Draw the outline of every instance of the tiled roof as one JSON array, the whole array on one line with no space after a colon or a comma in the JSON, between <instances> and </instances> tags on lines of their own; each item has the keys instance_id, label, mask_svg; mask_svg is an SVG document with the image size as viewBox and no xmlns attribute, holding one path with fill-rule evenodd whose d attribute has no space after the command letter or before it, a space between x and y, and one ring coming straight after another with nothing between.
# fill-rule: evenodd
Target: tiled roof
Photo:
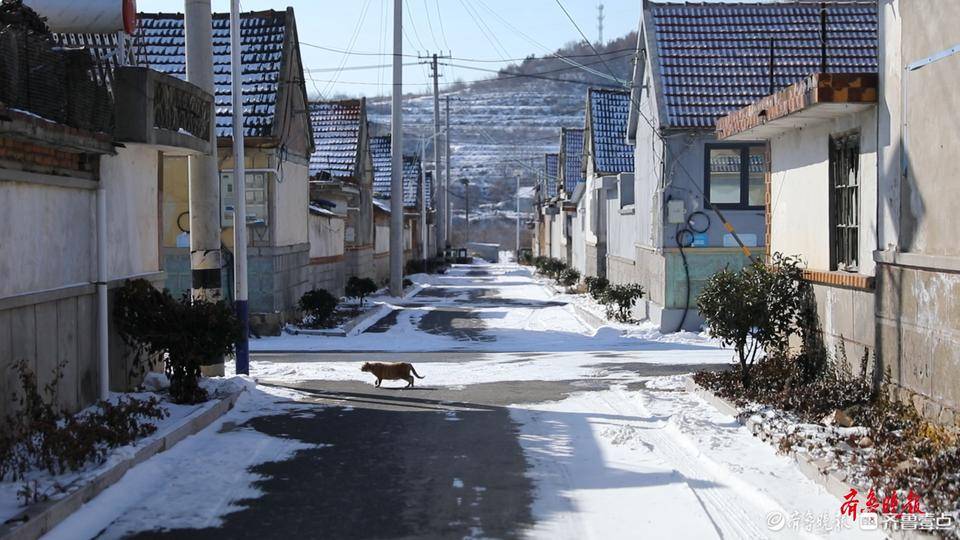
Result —
<instances>
[{"instance_id":1,"label":"tiled roof","mask_svg":"<svg viewBox=\"0 0 960 540\"><path fill-rule=\"evenodd\" d=\"M381 197L390 197L391 173L392 166L391 157L391 139L390 135L370 137L370 150L372 158L374 175L373 186L373 191L376 196Z\"/></svg>"},{"instance_id":2,"label":"tiled roof","mask_svg":"<svg viewBox=\"0 0 960 540\"><path fill-rule=\"evenodd\" d=\"M374 173L373 191L375 196L388 201L391 197L391 172L392 168L391 153L391 137L387 135L370 138L370 147L373 161ZM421 166L419 158L414 156L404 155L403 160L403 199L405 207L414 207L419 205L419 189ZM432 174L428 171L427 176L426 197L428 208L430 203Z\"/></svg>"},{"instance_id":3,"label":"tiled roof","mask_svg":"<svg viewBox=\"0 0 960 540\"><path fill-rule=\"evenodd\" d=\"M273 135L278 86L280 82L287 28L286 12L270 11L241 13L241 40L243 72L244 136L267 137ZM183 14L155 14L141 13L135 38L137 62L141 65L185 79L185 49ZM217 137L232 137L232 99L231 82L229 14L213 14L213 42Z\"/></svg>"},{"instance_id":4,"label":"tiled roof","mask_svg":"<svg viewBox=\"0 0 960 540\"><path fill-rule=\"evenodd\" d=\"M331 178L352 178L356 175L360 141L363 102L359 100L342 100L344 101L314 102L309 104L310 116L315 144L315 150L310 159L310 177L326 172Z\"/></svg>"},{"instance_id":5,"label":"tiled roof","mask_svg":"<svg viewBox=\"0 0 960 540\"><path fill-rule=\"evenodd\" d=\"M626 142L626 131L630 106L630 92L591 88L589 92L590 120L594 168L597 173L615 174L634 172L634 147Z\"/></svg>"},{"instance_id":6,"label":"tiled roof","mask_svg":"<svg viewBox=\"0 0 960 540\"><path fill-rule=\"evenodd\" d=\"M561 158L563 162L563 168L562 173L564 184L564 190L568 193L572 193L578 183L585 181L583 169L583 138L584 130L577 128L563 128L561 132Z\"/></svg>"},{"instance_id":7,"label":"tiled roof","mask_svg":"<svg viewBox=\"0 0 960 540\"><path fill-rule=\"evenodd\" d=\"M647 28L655 48L659 89L668 127L692 127L710 129L717 118L775 92L813 73L821 72L821 2L800 2L795 3L649 4ZM878 27L876 2L864 1L826 2L826 73L876 73L878 69ZM770 83L771 47L773 51L773 89Z\"/></svg>"},{"instance_id":8,"label":"tiled roof","mask_svg":"<svg viewBox=\"0 0 960 540\"><path fill-rule=\"evenodd\" d=\"M545 154L545 164L544 177L546 189L546 198L551 198L558 195L558 191L559 155L555 153Z\"/></svg>"}]
</instances>

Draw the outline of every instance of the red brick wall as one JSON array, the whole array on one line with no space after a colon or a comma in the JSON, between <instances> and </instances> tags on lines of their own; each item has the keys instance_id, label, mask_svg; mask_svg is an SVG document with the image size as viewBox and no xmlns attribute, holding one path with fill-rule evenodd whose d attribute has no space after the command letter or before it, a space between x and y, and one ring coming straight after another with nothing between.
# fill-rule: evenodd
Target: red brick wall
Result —
<instances>
[{"instance_id":1,"label":"red brick wall","mask_svg":"<svg viewBox=\"0 0 960 540\"><path fill-rule=\"evenodd\" d=\"M22 164L24 168L40 172L73 171L94 172L93 164L90 158L84 154L68 152L26 141L9 137L0 137L0 160Z\"/></svg>"}]
</instances>

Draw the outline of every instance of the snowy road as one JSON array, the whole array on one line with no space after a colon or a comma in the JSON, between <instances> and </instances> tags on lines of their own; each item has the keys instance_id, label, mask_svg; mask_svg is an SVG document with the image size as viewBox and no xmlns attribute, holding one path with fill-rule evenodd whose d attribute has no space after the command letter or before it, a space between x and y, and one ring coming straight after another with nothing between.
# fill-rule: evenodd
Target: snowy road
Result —
<instances>
[{"instance_id":1,"label":"snowy road","mask_svg":"<svg viewBox=\"0 0 960 540\"><path fill-rule=\"evenodd\" d=\"M507 265L456 267L447 276L430 279L421 293L394 306L396 311L360 335L349 337L288 336L255 341L251 375L260 381L221 422L138 468L55 530L50 538L116 537L519 538L739 538L860 537L861 531L836 526L840 502L806 479L791 461L682 388L682 374L727 363L731 354L702 336L688 334L664 336L646 327L611 326L594 330L578 318L574 310L518 267ZM424 378L414 390L398 391L396 382L376 390L359 364L373 360L414 362Z\"/></svg>"}]
</instances>

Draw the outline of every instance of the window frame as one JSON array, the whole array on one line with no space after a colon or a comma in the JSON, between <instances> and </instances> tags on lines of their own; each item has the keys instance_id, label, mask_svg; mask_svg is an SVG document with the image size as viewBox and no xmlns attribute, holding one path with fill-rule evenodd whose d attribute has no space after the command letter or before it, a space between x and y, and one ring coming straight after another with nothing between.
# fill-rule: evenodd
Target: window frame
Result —
<instances>
[{"instance_id":1,"label":"window frame","mask_svg":"<svg viewBox=\"0 0 960 540\"><path fill-rule=\"evenodd\" d=\"M860 269L861 212L862 180L860 162L862 155L862 135L859 129L829 135L828 141L828 203L830 270L849 273L858 273ZM856 159L850 162L856 166L856 184L837 185L835 154L835 145L843 144L844 148L840 151L848 151L853 148L849 141L856 138ZM838 233L840 228L848 228L847 241L853 242L853 246L845 246L853 260L853 264L846 260L841 266L841 237ZM839 215L841 203L850 215L855 224L840 223ZM843 190L855 193L855 195L842 200L838 193Z\"/></svg>"},{"instance_id":2,"label":"window frame","mask_svg":"<svg viewBox=\"0 0 960 540\"><path fill-rule=\"evenodd\" d=\"M764 156L764 176L767 172L766 144L752 142L734 143L704 143L703 170L704 196L709 205L719 209L740 210L748 210L752 211L765 209L765 203L754 205L749 205L750 185L749 158L751 149L759 149ZM739 149L741 154L740 189L740 201L736 203L725 203L713 202L710 197L711 187L710 155L713 149Z\"/></svg>"}]
</instances>

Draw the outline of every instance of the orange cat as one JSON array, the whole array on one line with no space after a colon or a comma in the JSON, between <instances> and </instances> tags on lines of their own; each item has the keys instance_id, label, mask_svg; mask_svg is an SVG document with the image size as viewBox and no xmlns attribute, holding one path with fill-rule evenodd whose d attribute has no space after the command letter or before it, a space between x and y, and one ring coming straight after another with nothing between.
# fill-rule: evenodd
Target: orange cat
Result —
<instances>
[{"instance_id":1,"label":"orange cat","mask_svg":"<svg viewBox=\"0 0 960 540\"><path fill-rule=\"evenodd\" d=\"M411 388L414 384L414 379L411 373L417 377L423 379L424 377L419 375L410 363L375 363L367 362L361 367L361 371L372 373L377 379L375 386L380 387L382 380L406 380L409 384L404 388Z\"/></svg>"}]
</instances>

